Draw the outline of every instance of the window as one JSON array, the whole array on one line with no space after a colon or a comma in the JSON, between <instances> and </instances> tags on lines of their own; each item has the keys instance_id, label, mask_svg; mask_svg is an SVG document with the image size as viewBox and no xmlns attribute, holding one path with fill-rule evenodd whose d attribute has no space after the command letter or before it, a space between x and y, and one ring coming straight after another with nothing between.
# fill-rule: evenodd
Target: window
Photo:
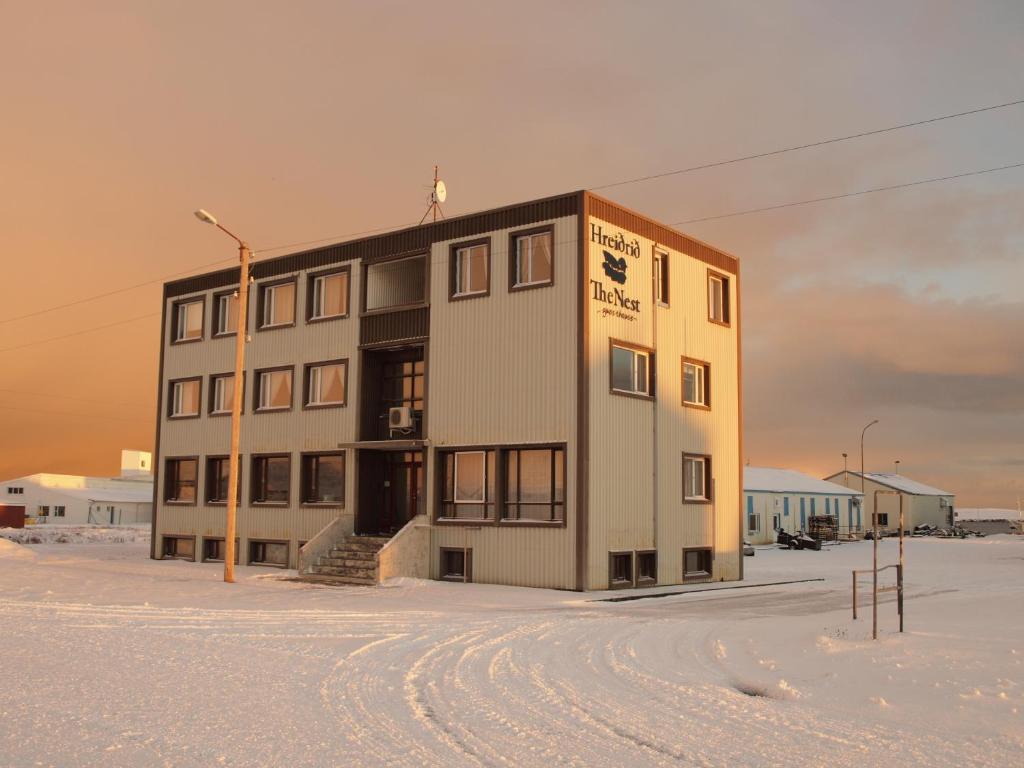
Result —
<instances>
[{"instance_id":1,"label":"window","mask_svg":"<svg viewBox=\"0 0 1024 768\"><path fill-rule=\"evenodd\" d=\"M489 285L490 239L481 241L452 246L450 258L450 298L455 299L489 294Z\"/></svg>"},{"instance_id":2,"label":"window","mask_svg":"<svg viewBox=\"0 0 1024 768\"><path fill-rule=\"evenodd\" d=\"M729 278L723 275L708 271L708 318L713 322L726 325L730 324L729 287Z\"/></svg>"},{"instance_id":3,"label":"window","mask_svg":"<svg viewBox=\"0 0 1024 768\"><path fill-rule=\"evenodd\" d=\"M882 527L883 528L889 526L889 517L888 513L876 513L877 523L878 527Z\"/></svg>"},{"instance_id":4,"label":"window","mask_svg":"<svg viewBox=\"0 0 1024 768\"><path fill-rule=\"evenodd\" d=\"M313 364L306 366L305 407L341 406L346 405L347 361L343 360L334 362Z\"/></svg>"},{"instance_id":5,"label":"window","mask_svg":"<svg viewBox=\"0 0 1024 768\"><path fill-rule=\"evenodd\" d=\"M495 486L495 459L493 450L450 452L442 455L443 479L441 493L440 518L449 519L494 520Z\"/></svg>"},{"instance_id":6,"label":"window","mask_svg":"<svg viewBox=\"0 0 1024 768\"><path fill-rule=\"evenodd\" d=\"M504 452L505 480L505 501L502 518L506 520L517 520L543 522L565 522L565 453L563 448L550 449L510 449Z\"/></svg>"},{"instance_id":7,"label":"window","mask_svg":"<svg viewBox=\"0 0 1024 768\"><path fill-rule=\"evenodd\" d=\"M683 477L684 501L696 501L705 502L711 500L711 476L710 457L705 456L683 455Z\"/></svg>"},{"instance_id":8,"label":"window","mask_svg":"<svg viewBox=\"0 0 1024 768\"><path fill-rule=\"evenodd\" d=\"M334 454L306 454L301 457L302 493L302 503L307 504L321 504L344 505L345 481L345 457L343 453Z\"/></svg>"},{"instance_id":9,"label":"window","mask_svg":"<svg viewBox=\"0 0 1024 768\"><path fill-rule=\"evenodd\" d=\"M748 532L752 533L756 533L760 531L760 516L756 513L748 513L747 520L747 524Z\"/></svg>"},{"instance_id":10,"label":"window","mask_svg":"<svg viewBox=\"0 0 1024 768\"><path fill-rule=\"evenodd\" d=\"M249 541L249 555L248 562L252 565L267 565L279 567L287 567L289 542L281 541Z\"/></svg>"},{"instance_id":11,"label":"window","mask_svg":"<svg viewBox=\"0 0 1024 768\"><path fill-rule=\"evenodd\" d=\"M37 510L38 516L49 516L49 505L40 505Z\"/></svg>"},{"instance_id":12,"label":"window","mask_svg":"<svg viewBox=\"0 0 1024 768\"><path fill-rule=\"evenodd\" d=\"M190 536L163 536L163 558L168 559L176 559L195 560L195 538Z\"/></svg>"},{"instance_id":13,"label":"window","mask_svg":"<svg viewBox=\"0 0 1024 768\"><path fill-rule=\"evenodd\" d=\"M225 558L225 538L204 538L202 558L203 562L223 562ZM234 560L235 564L239 564L239 551L238 540L236 537L235 542Z\"/></svg>"},{"instance_id":14,"label":"window","mask_svg":"<svg viewBox=\"0 0 1024 768\"><path fill-rule=\"evenodd\" d=\"M273 456L253 456L252 471L252 486L251 501L255 504L287 504L289 500L290 472L290 455L277 455Z\"/></svg>"},{"instance_id":15,"label":"window","mask_svg":"<svg viewBox=\"0 0 1024 768\"><path fill-rule=\"evenodd\" d=\"M229 293L222 293L215 296L213 308L214 315L213 322L215 336L231 335L237 332L238 324L238 297L237 290Z\"/></svg>"},{"instance_id":16,"label":"window","mask_svg":"<svg viewBox=\"0 0 1024 768\"><path fill-rule=\"evenodd\" d=\"M520 289L550 285L553 281L553 230L549 227L542 230L527 232L515 233L511 236L510 261L511 272L510 279L510 289Z\"/></svg>"},{"instance_id":17,"label":"window","mask_svg":"<svg viewBox=\"0 0 1024 768\"><path fill-rule=\"evenodd\" d=\"M441 548L440 555L440 575L443 580L466 582L472 582L472 549Z\"/></svg>"},{"instance_id":18,"label":"window","mask_svg":"<svg viewBox=\"0 0 1024 768\"><path fill-rule=\"evenodd\" d=\"M288 409L292 407L292 380L293 370L289 368L257 371L256 410L261 411Z\"/></svg>"},{"instance_id":19,"label":"window","mask_svg":"<svg viewBox=\"0 0 1024 768\"><path fill-rule=\"evenodd\" d=\"M695 549L685 549L683 552L683 580L710 579L712 575L712 550L709 548L699 548Z\"/></svg>"},{"instance_id":20,"label":"window","mask_svg":"<svg viewBox=\"0 0 1024 768\"><path fill-rule=\"evenodd\" d=\"M223 374L211 377L210 390L210 403L209 414L214 415L225 415L231 413L234 400L234 374Z\"/></svg>"},{"instance_id":21,"label":"window","mask_svg":"<svg viewBox=\"0 0 1024 768\"><path fill-rule=\"evenodd\" d=\"M24 487L7 487L7 493L15 495L24 493Z\"/></svg>"},{"instance_id":22,"label":"window","mask_svg":"<svg viewBox=\"0 0 1024 768\"><path fill-rule=\"evenodd\" d=\"M669 306L669 266L668 264L669 254L664 251L654 250L654 265L655 298L658 304L665 306Z\"/></svg>"},{"instance_id":23,"label":"window","mask_svg":"<svg viewBox=\"0 0 1024 768\"><path fill-rule=\"evenodd\" d=\"M308 320L315 321L348 316L349 300L349 269L324 274L312 275L309 280L309 303Z\"/></svg>"},{"instance_id":24,"label":"window","mask_svg":"<svg viewBox=\"0 0 1024 768\"><path fill-rule=\"evenodd\" d=\"M200 340L203 335L204 300L197 300L177 303L174 307L173 339L174 343Z\"/></svg>"},{"instance_id":25,"label":"window","mask_svg":"<svg viewBox=\"0 0 1024 768\"><path fill-rule=\"evenodd\" d=\"M684 358L682 363L683 375L683 405L688 406L706 408L710 407L708 387L709 381L709 365L703 362Z\"/></svg>"},{"instance_id":26,"label":"window","mask_svg":"<svg viewBox=\"0 0 1024 768\"><path fill-rule=\"evenodd\" d=\"M613 393L636 395L647 397L654 395L651 385L651 364L652 352L646 349L629 346L613 342L611 346L611 389Z\"/></svg>"},{"instance_id":27,"label":"window","mask_svg":"<svg viewBox=\"0 0 1024 768\"><path fill-rule=\"evenodd\" d=\"M295 280L291 281L261 286L260 293L261 310L260 315L260 328L269 328L292 325L295 320Z\"/></svg>"},{"instance_id":28,"label":"window","mask_svg":"<svg viewBox=\"0 0 1024 768\"><path fill-rule=\"evenodd\" d=\"M637 571L637 586L651 586L657 583L657 553L654 551L645 551L643 552L638 552L636 565Z\"/></svg>"},{"instance_id":29,"label":"window","mask_svg":"<svg viewBox=\"0 0 1024 768\"><path fill-rule=\"evenodd\" d=\"M182 458L180 459L168 459L166 463L166 470L164 482L164 502L194 504L196 500L196 494L198 470L198 460L194 458Z\"/></svg>"},{"instance_id":30,"label":"window","mask_svg":"<svg viewBox=\"0 0 1024 768\"><path fill-rule=\"evenodd\" d=\"M201 378L190 379L170 382L169 413L170 418L186 418L199 416L199 409L201 386Z\"/></svg>"},{"instance_id":31,"label":"window","mask_svg":"<svg viewBox=\"0 0 1024 768\"><path fill-rule=\"evenodd\" d=\"M364 296L365 311L383 310L395 307L421 304L426 301L426 274L427 260L425 255L418 255L413 257L388 260L369 264L365 267Z\"/></svg>"},{"instance_id":32,"label":"window","mask_svg":"<svg viewBox=\"0 0 1024 768\"><path fill-rule=\"evenodd\" d=\"M54 517L65 517L66 507L62 505L54 506Z\"/></svg>"},{"instance_id":33,"label":"window","mask_svg":"<svg viewBox=\"0 0 1024 768\"><path fill-rule=\"evenodd\" d=\"M209 504L225 504L228 499L229 471L229 457L224 456L220 457L208 457L206 467L206 499ZM236 491L236 502L240 504L242 483L241 478L241 460L239 460L238 471L238 481Z\"/></svg>"},{"instance_id":34,"label":"window","mask_svg":"<svg viewBox=\"0 0 1024 768\"><path fill-rule=\"evenodd\" d=\"M609 589L615 589L629 587L633 586L633 552L611 552L609 555Z\"/></svg>"}]
</instances>

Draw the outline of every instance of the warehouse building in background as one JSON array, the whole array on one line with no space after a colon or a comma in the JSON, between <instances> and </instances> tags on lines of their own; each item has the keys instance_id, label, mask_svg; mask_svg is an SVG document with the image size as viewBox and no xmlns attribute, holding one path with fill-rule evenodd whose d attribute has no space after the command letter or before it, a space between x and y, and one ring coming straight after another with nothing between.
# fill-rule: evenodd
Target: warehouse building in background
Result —
<instances>
[{"instance_id":1,"label":"warehouse building in background","mask_svg":"<svg viewBox=\"0 0 1024 768\"><path fill-rule=\"evenodd\" d=\"M576 192L261 261L254 266L246 353L238 526L240 563L298 568L304 579L371 584L396 575L581 590L742 578L739 272L736 258L590 193ZM217 561L223 552L238 270L230 269L165 284L163 301L153 557Z\"/></svg>"},{"instance_id":2,"label":"warehouse building in background","mask_svg":"<svg viewBox=\"0 0 1024 768\"><path fill-rule=\"evenodd\" d=\"M808 532L811 518L825 516L834 519L838 535L844 537L857 536L863 533L860 493L849 488L793 470L745 466L744 471L745 519L747 541L753 544L773 544L780 529L789 533Z\"/></svg>"},{"instance_id":3,"label":"warehouse building in background","mask_svg":"<svg viewBox=\"0 0 1024 768\"><path fill-rule=\"evenodd\" d=\"M954 494L913 480L902 475L893 473L865 472L862 479L861 473L853 471L841 471L825 479L859 491L863 481L864 493L865 525L870 528L875 506L875 491L882 491L878 496L879 529L893 531L899 527L900 496L903 504L905 529L910 530L919 525L929 525L939 528L954 527Z\"/></svg>"}]
</instances>

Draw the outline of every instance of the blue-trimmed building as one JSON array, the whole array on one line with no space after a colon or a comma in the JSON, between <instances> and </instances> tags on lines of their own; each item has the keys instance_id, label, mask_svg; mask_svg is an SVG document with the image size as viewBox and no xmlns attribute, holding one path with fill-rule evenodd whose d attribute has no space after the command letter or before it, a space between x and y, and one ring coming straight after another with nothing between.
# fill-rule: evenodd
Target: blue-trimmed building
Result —
<instances>
[{"instance_id":1,"label":"blue-trimmed building","mask_svg":"<svg viewBox=\"0 0 1024 768\"><path fill-rule=\"evenodd\" d=\"M829 516L835 518L840 535L852 534L857 535L863 533L865 521L862 511L862 495L855 490L793 470L746 466L744 470L744 528L746 540L754 544L766 544L775 541L777 530L782 529L792 533L808 529L808 522L812 516Z\"/></svg>"}]
</instances>

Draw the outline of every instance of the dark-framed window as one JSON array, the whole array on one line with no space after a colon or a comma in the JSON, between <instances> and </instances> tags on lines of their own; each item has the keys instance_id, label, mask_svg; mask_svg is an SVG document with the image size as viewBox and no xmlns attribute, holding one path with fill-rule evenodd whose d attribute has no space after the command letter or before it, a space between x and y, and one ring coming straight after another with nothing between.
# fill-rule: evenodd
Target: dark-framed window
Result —
<instances>
[{"instance_id":1,"label":"dark-framed window","mask_svg":"<svg viewBox=\"0 0 1024 768\"><path fill-rule=\"evenodd\" d=\"M463 582L468 583L472 582L472 548L440 548L440 576L442 580Z\"/></svg>"},{"instance_id":2,"label":"dark-framed window","mask_svg":"<svg viewBox=\"0 0 1024 768\"><path fill-rule=\"evenodd\" d=\"M713 492L712 481L711 457L707 455L684 453L682 458L683 476L683 501L690 503L707 503L711 501Z\"/></svg>"},{"instance_id":3,"label":"dark-framed window","mask_svg":"<svg viewBox=\"0 0 1024 768\"><path fill-rule=\"evenodd\" d=\"M427 302L427 295L429 258L427 253L417 254L368 262L363 265L362 298L362 307L364 312L376 312L423 305Z\"/></svg>"},{"instance_id":4,"label":"dark-framed window","mask_svg":"<svg viewBox=\"0 0 1024 768\"><path fill-rule=\"evenodd\" d=\"M236 289L214 294L212 305L212 336L216 337L236 335L238 324L238 291Z\"/></svg>"},{"instance_id":5,"label":"dark-framed window","mask_svg":"<svg viewBox=\"0 0 1024 768\"><path fill-rule=\"evenodd\" d=\"M165 559L179 559L195 561L195 547L196 541L195 536L173 535L163 535L162 556Z\"/></svg>"},{"instance_id":6,"label":"dark-framed window","mask_svg":"<svg viewBox=\"0 0 1024 768\"><path fill-rule=\"evenodd\" d=\"M286 568L288 564L288 558L289 542L285 541L255 540L249 540L248 547L248 564L253 565L265 565Z\"/></svg>"},{"instance_id":7,"label":"dark-framed window","mask_svg":"<svg viewBox=\"0 0 1024 768\"><path fill-rule=\"evenodd\" d=\"M347 405L347 381L348 363L345 359L306 364L304 368L304 392L303 407L310 408L341 407Z\"/></svg>"},{"instance_id":8,"label":"dark-framed window","mask_svg":"<svg viewBox=\"0 0 1024 768\"><path fill-rule=\"evenodd\" d=\"M259 412L292 409L293 396L292 389L294 369L289 366L260 370L256 371L256 385L254 389L254 409Z\"/></svg>"},{"instance_id":9,"label":"dark-framed window","mask_svg":"<svg viewBox=\"0 0 1024 768\"><path fill-rule=\"evenodd\" d=\"M307 294L307 322L314 322L349 317L351 271L349 266L308 275Z\"/></svg>"},{"instance_id":10,"label":"dark-framed window","mask_svg":"<svg viewBox=\"0 0 1024 768\"><path fill-rule=\"evenodd\" d=\"M206 502L210 504L226 504L228 497L229 473L229 456L209 456L206 461L206 473L205 477L206 495ZM242 498L242 458L239 456L238 469L238 481L236 491L236 502L240 505Z\"/></svg>"},{"instance_id":11,"label":"dark-framed window","mask_svg":"<svg viewBox=\"0 0 1024 768\"><path fill-rule=\"evenodd\" d=\"M63 505L54 506L54 517L65 517L66 513L66 507Z\"/></svg>"},{"instance_id":12,"label":"dark-framed window","mask_svg":"<svg viewBox=\"0 0 1024 768\"><path fill-rule=\"evenodd\" d=\"M654 394L654 351L650 348L610 339L609 344L610 391L615 394L646 398L652 398Z\"/></svg>"},{"instance_id":13,"label":"dark-framed window","mask_svg":"<svg viewBox=\"0 0 1024 768\"><path fill-rule=\"evenodd\" d=\"M303 504L319 504L335 506L344 506L345 498L345 478L346 464L344 452L328 453L301 454L301 483Z\"/></svg>"},{"instance_id":14,"label":"dark-framed window","mask_svg":"<svg viewBox=\"0 0 1024 768\"><path fill-rule=\"evenodd\" d=\"M490 295L491 243L490 237L472 241L454 244L450 247L449 266L449 300L455 300Z\"/></svg>"},{"instance_id":15,"label":"dark-framed window","mask_svg":"<svg viewBox=\"0 0 1024 768\"><path fill-rule=\"evenodd\" d=\"M200 415L202 377L193 377L191 378L169 381L168 400L168 417L174 419L195 418Z\"/></svg>"},{"instance_id":16,"label":"dark-framed window","mask_svg":"<svg viewBox=\"0 0 1024 768\"><path fill-rule=\"evenodd\" d=\"M212 416L227 416L231 414L234 394L234 373L229 373L211 375L209 383L209 398L208 413ZM243 372L241 410L244 412L246 378Z\"/></svg>"},{"instance_id":17,"label":"dark-framed window","mask_svg":"<svg viewBox=\"0 0 1024 768\"><path fill-rule=\"evenodd\" d=\"M205 297L200 297L175 302L172 306L172 316L171 339L172 343L188 343L202 340L204 331Z\"/></svg>"},{"instance_id":18,"label":"dark-framed window","mask_svg":"<svg viewBox=\"0 0 1024 768\"><path fill-rule=\"evenodd\" d=\"M682 372L682 404L687 407L710 409L710 365L704 361L683 357L681 362Z\"/></svg>"},{"instance_id":19,"label":"dark-framed window","mask_svg":"<svg viewBox=\"0 0 1024 768\"><path fill-rule=\"evenodd\" d=\"M659 305L669 307L669 252L656 248L654 251L653 264L655 300Z\"/></svg>"},{"instance_id":20,"label":"dark-framed window","mask_svg":"<svg viewBox=\"0 0 1024 768\"><path fill-rule=\"evenodd\" d=\"M888 513L875 513L877 518L877 523L878 527L888 527L889 523L889 517Z\"/></svg>"},{"instance_id":21,"label":"dark-framed window","mask_svg":"<svg viewBox=\"0 0 1024 768\"><path fill-rule=\"evenodd\" d=\"M205 537L202 542L202 562L223 562L225 558L225 539L222 537ZM236 537L235 542L234 563L239 565L239 556L240 552L239 541Z\"/></svg>"},{"instance_id":22,"label":"dark-framed window","mask_svg":"<svg viewBox=\"0 0 1024 768\"><path fill-rule=\"evenodd\" d=\"M274 454L252 456L251 483L251 504L287 505L290 497L290 454Z\"/></svg>"},{"instance_id":23,"label":"dark-framed window","mask_svg":"<svg viewBox=\"0 0 1024 768\"><path fill-rule=\"evenodd\" d=\"M466 449L462 450L442 452L440 458L441 476L439 518L453 520L494 520L496 495L495 451L491 449Z\"/></svg>"},{"instance_id":24,"label":"dark-framed window","mask_svg":"<svg viewBox=\"0 0 1024 768\"><path fill-rule=\"evenodd\" d=\"M510 233L509 264L509 287L511 291L528 289L552 285L554 280L554 229L553 224L528 230Z\"/></svg>"},{"instance_id":25,"label":"dark-framed window","mask_svg":"<svg viewBox=\"0 0 1024 768\"><path fill-rule=\"evenodd\" d=\"M654 550L638 551L636 554L636 582L637 586L654 586L657 582L657 552Z\"/></svg>"},{"instance_id":26,"label":"dark-framed window","mask_svg":"<svg viewBox=\"0 0 1024 768\"><path fill-rule=\"evenodd\" d=\"M634 583L633 558L633 552L629 551L625 552L616 552L609 552L609 589L616 589L632 587Z\"/></svg>"},{"instance_id":27,"label":"dark-framed window","mask_svg":"<svg viewBox=\"0 0 1024 768\"><path fill-rule=\"evenodd\" d=\"M258 294L258 328L262 330L291 326L295 324L296 293L296 279L292 277L287 279L259 285Z\"/></svg>"},{"instance_id":28,"label":"dark-framed window","mask_svg":"<svg viewBox=\"0 0 1024 768\"><path fill-rule=\"evenodd\" d=\"M710 579L712 575L712 568L713 556L711 548L688 548L683 550L683 581Z\"/></svg>"},{"instance_id":29,"label":"dark-framed window","mask_svg":"<svg viewBox=\"0 0 1024 768\"><path fill-rule=\"evenodd\" d=\"M708 318L711 322L723 325L730 325L731 321L730 292L730 278L726 275L708 269Z\"/></svg>"},{"instance_id":30,"label":"dark-framed window","mask_svg":"<svg viewBox=\"0 0 1024 768\"><path fill-rule=\"evenodd\" d=\"M164 501L173 504L195 504L198 478L198 457L183 457L181 458L168 458L165 463L164 486Z\"/></svg>"},{"instance_id":31,"label":"dark-framed window","mask_svg":"<svg viewBox=\"0 0 1024 768\"><path fill-rule=\"evenodd\" d=\"M504 483L504 502L502 506L502 520L561 523L565 521L565 449L561 447L523 447L503 449Z\"/></svg>"}]
</instances>

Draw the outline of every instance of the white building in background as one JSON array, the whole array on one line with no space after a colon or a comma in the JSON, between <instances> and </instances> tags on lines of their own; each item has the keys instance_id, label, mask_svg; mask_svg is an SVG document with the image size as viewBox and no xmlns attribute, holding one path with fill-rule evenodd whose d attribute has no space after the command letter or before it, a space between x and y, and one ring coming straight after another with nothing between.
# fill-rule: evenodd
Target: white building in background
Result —
<instances>
[{"instance_id":1,"label":"white building in background","mask_svg":"<svg viewBox=\"0 0 1024 768\"><path fill-rule=\"evenodd\" d=\"M123 449L121 456L121 471L119 477L107 478L49 473L40 473L0 482L0 503L25 506L26 522L37 524L86 524L123 525L151 522L153 494L152 459L150 452Z\"/></svg>"},{"instance_id":2,"label":"white building in background","mask_svg":"<svg viewBox=\"0 0 1024 768\"><path fill-rule=\"evenodd\" d=\"M747 541L753 544L766 544L775 541L777 530L781 529L791 533L808 530L810 517L827 516L836 518L840 534L858 534L863 531L860 492L794 470L746 466L744 470L745 533Z\"/></svg>"},{"instance_id":3,"label":"white building in background","mask_svg":"<svg viewBox=\"0 0 1024 768\"><path fill-rule=\"evenodd\" d=\"M886 492L878 497L879 528L883 530L896 530L899 525L899 514L900 496L903 500L905 530L911 530L916 526L926 524L938 527L952 527L954 520L954 494L910 479L902 475L891 473L865 472L863 477L865 520L865 525L870 526L874 507L876 491ZM853 471L841 471L827 478L826 480L860 491L862 484L861 473Z\"/></svg>"}]
</instances>

